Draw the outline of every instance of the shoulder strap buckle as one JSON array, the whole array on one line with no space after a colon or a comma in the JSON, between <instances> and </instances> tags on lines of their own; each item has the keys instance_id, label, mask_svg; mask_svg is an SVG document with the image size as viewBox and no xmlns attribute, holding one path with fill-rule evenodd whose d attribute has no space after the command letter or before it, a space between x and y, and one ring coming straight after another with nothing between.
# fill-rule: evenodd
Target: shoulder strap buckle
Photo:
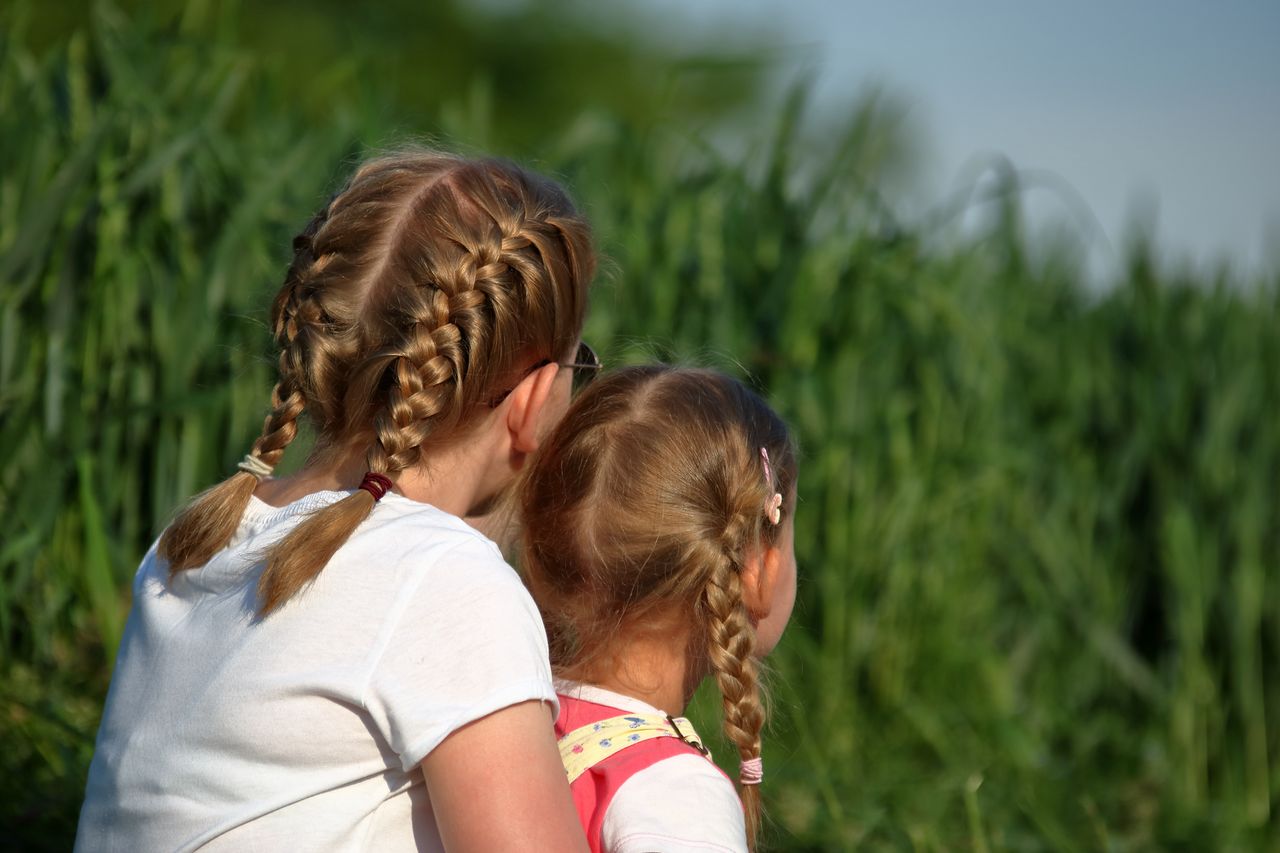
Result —
<instances>
[{"instance_id":1,"label":"shoulder strap buckle","mask_svg":"<svg viewBox=\"0 0 1280 853\"><path fill-rule=\"evenodd\" d=\"M672 717L669 713L666 718L678 738L695 749L704 756L709 756L709 751L704 745L688 719L684 717Z\"/></svg>"}]
</instances>

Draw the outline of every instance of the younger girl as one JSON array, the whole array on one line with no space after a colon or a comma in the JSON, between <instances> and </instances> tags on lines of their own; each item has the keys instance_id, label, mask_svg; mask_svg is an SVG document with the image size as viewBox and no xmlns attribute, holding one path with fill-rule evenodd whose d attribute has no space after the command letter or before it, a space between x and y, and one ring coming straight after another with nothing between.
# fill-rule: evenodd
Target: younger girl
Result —
<instances>
[{"instance_id":1,"label":"younger girl","mask_svg":"<svg viewBox=\"0 0 1280 853\"><path fill-rule=\"evenodd\" d=\"M579 339L594 262L588 227L559 186L509 163L411 151L366 162L294 240L294 257L271 309L279 370L266 423L238 471L190 502L142 561L97 743L79 826L77 848L86 851L193 850L573 850L584 846L551 733L555 700L544 631L528 593L492 543L462 520L490 510L568 404L571 372L592 367ZM282 478L270 476L305 416L316 430L316 449L301 471Z\"/></svg>"},{"instance_id":2,"label":"younger girl","mask_svg":"<svg viewBox=\"0 0 1280 853\"><path fill-rule=\"evenodd\" d=\"M760 819L761 731L765 716L759 696L757 659L771 650L780 637L794 602L793 516L796 480L795 453L787 427L758 396L733 379L709 371L652 366L620 370L586 391L547 441L520 492L526 539L522 565L546 624L561 706L556 728L577 807L593 851L739 851L753 845ZM712 673L722 694L725 731L740 755L741 804L730 781L716 768L682 714L697 684Z\"/></svg>"}]
</instances>

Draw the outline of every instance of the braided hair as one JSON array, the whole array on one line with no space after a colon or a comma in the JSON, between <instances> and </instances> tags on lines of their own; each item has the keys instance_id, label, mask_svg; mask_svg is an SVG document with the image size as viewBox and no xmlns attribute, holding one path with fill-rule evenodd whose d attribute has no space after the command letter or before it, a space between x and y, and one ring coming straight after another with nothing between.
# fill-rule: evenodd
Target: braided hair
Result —
<instances>
[{"instance_id":1,"label":"braided hair","mask_svg":"<svg viewBox=\"0 0 1280 853\"><path fill-rule=\"evenodd\" d=\"M421 463L425 455L471 428L500 383L517 371L521 361L558 358L571 350L580 335L595 260L588 227L559 186L506 161L469 159L433 152L412 151L367 161L293 241L294 257L272 306L272 327L279 353L272 407L241 471L193 499L163 534L158 548L174 573L204 564L230 540L259 479L275 466L298 431L297 420L305 414L316 428L318 457L364 447L369 472L389 477ZM371 510L374 497L363 489L308 516L269 551L259 586L263 613L269 613L313 580Z\"/></svg>"}]
</instances>

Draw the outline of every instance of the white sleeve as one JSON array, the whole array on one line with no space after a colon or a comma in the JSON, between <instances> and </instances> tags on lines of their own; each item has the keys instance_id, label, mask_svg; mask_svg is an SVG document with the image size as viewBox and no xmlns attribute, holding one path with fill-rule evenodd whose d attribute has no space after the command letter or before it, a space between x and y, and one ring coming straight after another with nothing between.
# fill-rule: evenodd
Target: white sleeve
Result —
<instances>
[{"instance_id":1,"label":"white sleeve","mask_svg":"<svg viewBox=\"0 0 1280 853\"><path fill-rule=\"evenodd\" d=\"M385 645L364 692L365 706L408 772L454 730L503 708L529 700L546 701L556 708L545 630L536 606L514 570L488 544L477 541L449 550L425 575L411 595Z\"/></svg>"},{"instance_id":2,"label":"white sleeve","mask_svg":"<svg viewBox=\"0 0 1280 853\"><path fill-rule=\"evenodd\" d=\"M602 826L602 848L608 853L746 853L747 847L743 809L733 784L707 759L694 755L680 755L665 759L633 775L616 792L606 812Z\"/></svg>"}]
</instances>

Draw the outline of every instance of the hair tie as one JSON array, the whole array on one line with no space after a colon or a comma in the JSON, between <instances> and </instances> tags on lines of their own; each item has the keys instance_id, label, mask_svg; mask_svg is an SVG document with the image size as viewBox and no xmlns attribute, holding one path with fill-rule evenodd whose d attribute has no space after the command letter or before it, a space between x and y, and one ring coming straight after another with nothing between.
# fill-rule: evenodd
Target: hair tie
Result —
<instances>
[{"instance_id":1,"label":"hair tie","mask_svg":"<svg viewBox=\"0 0 1280 853\"><path fill-rule=\"evenodd\" d=\"M267 463L258 456L250 452L238 463L237 468L250 474L260 479L264 479L272 474L274 466Z\"/></svg>"},{"instance_id":2,"label":"hair tie","mask_svg":"<svg viewBox=\"0 0 1280 853\"><path fill-rule=\"evenodd\" d=\"M771 524L776 526L780 522L781 514L782 496L780 492L775 492L767 498L764 507L764 516ZM762 458L766 484L770 488L774 488L774 479L767 449L762 446L760 452Z\"/></svg>"},{"instance_id":3,"label":"hair tie","mask_svg":"<svg viewBox=\"0 0 1280 853\"><path fill-rule=\"evenodd\" d=\"M759 785L763 779L763 766L761 757L756 757L740 762L740 783L745 786L754 785Z\"/></svg>"},{"instance_id":4,"label":"hair tie","mask_svg":"<svg viewBox=\"0 0 1280 853\"><path fill-rule=\"evenodd\" d=\"M393 484L389 478L382 474L369 471L371 472L366 472L358 489L367 491L373 498L375 503L381 500L384 495L392 488Z\"/></svg>"}]
</instances>

